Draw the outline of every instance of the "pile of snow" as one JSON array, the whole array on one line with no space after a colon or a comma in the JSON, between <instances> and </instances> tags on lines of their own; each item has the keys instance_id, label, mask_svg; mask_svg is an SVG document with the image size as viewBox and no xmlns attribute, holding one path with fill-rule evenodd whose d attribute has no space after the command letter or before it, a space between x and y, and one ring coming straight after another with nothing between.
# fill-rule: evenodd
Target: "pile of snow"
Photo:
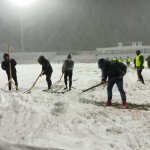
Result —
<instances>
[{"instance_id":1,"label":"pile of snow","mask_svg":"<svg viewBox=\"0 0 150 150\"><path fill-rule=\"evenodd\" d=\"M31 94L24 94L23 92L32 85L33 82L37 77L41 70L41 65L19 65L17 66L19 86L20 86L20 91L16 93L14 89L10 92L1 90L0 94L0 149L5 150L1 147L5 145L6 150L12 149L14 148L9 148L9 145L15 146L13 144L9 144L6 142L16 143L24 146L15 147L14 150L22 150L27 149L27 145L32 145L32 149L38 150L38 147L44 147L40 150L45 150L44 148L50 149L50 147L68 150L112 150L131 150L135 149L146 150L150 149L150 132L149 134L150 126L150 111L131 109L117 109L113 107L106 107L95 105L97 104L92 102L101 102L107 100L107 91L106 86L101 86L85 93L81 94L82 90L99 83L101 80L101 71L97 68L97 64L75 64L75 67L73 77L73 86L72 90L64 93L65 94L49 93L44 92L41 90L48 88L45 80L45 76L41 77L33 90ZM137 75L135 69L129 68L124 80L124 86L127 96L127 102L130 103L142 104L146 105L150 104L150 93L149 95L150 87L150 71L146 67L143 71L143 74L146 84L144 85L137 81ZM52 77L53 83L60 79L61 73L61 64L52 64L54 71ZM121 98L116 86L113 88L113 102L117 102L121 104ZM7 82L7 78L4 71L0 70L1 75L0 86L3 88ZM52 87L56 89L64 86L63 80L59 85Z\"/></svg>"}]
</instances>

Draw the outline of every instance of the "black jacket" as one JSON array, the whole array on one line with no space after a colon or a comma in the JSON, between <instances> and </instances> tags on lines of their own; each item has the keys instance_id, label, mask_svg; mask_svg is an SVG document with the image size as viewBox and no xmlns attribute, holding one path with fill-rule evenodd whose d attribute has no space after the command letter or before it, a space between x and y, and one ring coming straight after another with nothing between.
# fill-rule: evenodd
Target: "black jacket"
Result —
<instances>
[{"instance_id":1,"label":"black jacket","mask_svg":"<svg viewBox=\"0 0 150 150\"><path fill-rule=\"evenodd\" d=\"M2 60L1 68L6 71L7 74L11 74L10 73L9 60L4 60L3 62ZM12 74L15 74L16 72L16 67L14 67L18 64L17 63L14 59L10 59L11 67Z\"/></svg>"},{"instance_id":2,"label":"black jacket","mask_svg":"<svg viewBox=\"0 0 150 150\"><path fill-rule=\"evenodd\" d=\"M68 71L72 71L74 67L74 61L70 59L66 59L63 64L62 71L63 72Z\"/></svg>"},{"instance_id":3,"label":"black jacket","mask_svg":"<svg viewBox=\"0 0 150 150\"><path fill-rule=\"evenodd\" d=\"M124 64L120 62L114 61L108 62L108 61L104 63L101 68L102 72L102 81L106 81L108 76L108 80L109 80L116 77L122 77L126 74L127 68L128 67Z\"/></svg>"},{"instance_id":4,"label":"black jacket","mask_svg":"<svg viewBox=\"0 0 150 150\"><path fill-rule=\"evenodd\" d=\"M43 59L41 64L42 66L42 70L43 74L47 74L46 75L50 73L50 75L53 71L52 67L50 63L47 59Z\"/></svg>"}]
</instances>

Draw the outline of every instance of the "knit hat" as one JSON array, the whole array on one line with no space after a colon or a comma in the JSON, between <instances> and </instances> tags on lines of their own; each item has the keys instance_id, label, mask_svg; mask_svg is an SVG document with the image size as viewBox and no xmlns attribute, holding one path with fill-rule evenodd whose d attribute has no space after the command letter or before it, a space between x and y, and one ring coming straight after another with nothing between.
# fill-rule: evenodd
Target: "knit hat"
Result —
<instances>
[{"instance_id":1,"label":"knit hat","mask_svg":"<svg viewBox=\"0 0 150 150\"><path fill-rule=\"evenodd\" d=\"M141 52L140 50L136 50L136 54L138 55L142 53Z\"/></svg>"},{"instance_id":2,"label":"knit hat","mask_svg":"<svg viewBox=\"0 0 150 150\"><path fill-rule=\"evenodd\" d=\"M9 57L8 53L4 53L3 57L5 60L5 57Z\"/></svg>"},{"instance_id":3,"label":"knit hat","mask_svg":"<svg viewBox=\"0 0 150 150\"><path fill-rule=\"evenodd\" d=\"M71 59L72 57L70 53L67 57L67 58Z\"/></svg>"}]
</instances>

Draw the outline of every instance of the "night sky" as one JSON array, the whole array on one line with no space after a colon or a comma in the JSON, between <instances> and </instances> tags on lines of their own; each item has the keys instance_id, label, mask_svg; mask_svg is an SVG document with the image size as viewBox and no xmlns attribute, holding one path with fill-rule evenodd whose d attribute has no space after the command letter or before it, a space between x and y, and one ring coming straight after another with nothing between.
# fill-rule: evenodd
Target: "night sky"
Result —
<instances>
[{"instance_id":1,"label":"night sky","mask_svg":"<svg viewBox=\"0 0 150 150\"><path fill-rule=\"evenodd\" d=\"M99 47L106 47L117 46L118 42L134 42L142 41L144 45L150 45L150 0L38 0L30 6L23 7L21 8L13 4L8 0L0 0L0 50L3 51L8 43L14 51L21 51L21 18L22 16L23 30L23 34L24 50L29 51L46 51L77 50L94 50Z\"/></svg>"}]
</instances>

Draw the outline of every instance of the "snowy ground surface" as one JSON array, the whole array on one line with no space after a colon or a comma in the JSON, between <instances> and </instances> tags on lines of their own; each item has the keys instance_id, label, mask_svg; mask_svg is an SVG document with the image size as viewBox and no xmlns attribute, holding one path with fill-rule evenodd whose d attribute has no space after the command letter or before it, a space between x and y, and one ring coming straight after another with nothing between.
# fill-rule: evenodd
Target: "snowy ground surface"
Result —
<instances>
[{"instance_id":1,"label":"snowy ground surface","mask_svg":"<svg viewBox=\"0 0 150 150\"><path fill-rule=\"evenodd\" d=\"M6 91L0 90L0 150L55 150L51 148L70 150L150 150L150 109L140 109L132 108L123 110L116 107L105 107L97 105L107 99L106 86L101 86L82 94L79 94L82 90L99 83L101 79L101 71L97 68L97 64L76 64L75 66L73 78L73 86L72 90L64 93L46 93L41 90L48 88L45 80L45 76L41 77L33 90L31 94L25 94L22 92L29 88L37 77L41 70L41 65L17 65L18 79L20 90L18 93L14 90L10 92ZM146 67L143 71L143 75L146 83L147 84L143 85L137 81L137 76L136 71L131 68L129 68L124 80L124 86L127 96L127 101L129 104L135 104L143 106L143 108L150 105L150 71ZM52 77L53 83L60 79L61 73L61 64L52 64L54 71ZM121 98L116 86L113 88L113 102L121 103ZM7 78L4 71L0 70L1 77L0 82L1 87L3 88L7 82ZM58 91L62 92L64 85L63 80L59 85L53 86L53 89L62 88Z\"/></svg>"}]
</instances>

